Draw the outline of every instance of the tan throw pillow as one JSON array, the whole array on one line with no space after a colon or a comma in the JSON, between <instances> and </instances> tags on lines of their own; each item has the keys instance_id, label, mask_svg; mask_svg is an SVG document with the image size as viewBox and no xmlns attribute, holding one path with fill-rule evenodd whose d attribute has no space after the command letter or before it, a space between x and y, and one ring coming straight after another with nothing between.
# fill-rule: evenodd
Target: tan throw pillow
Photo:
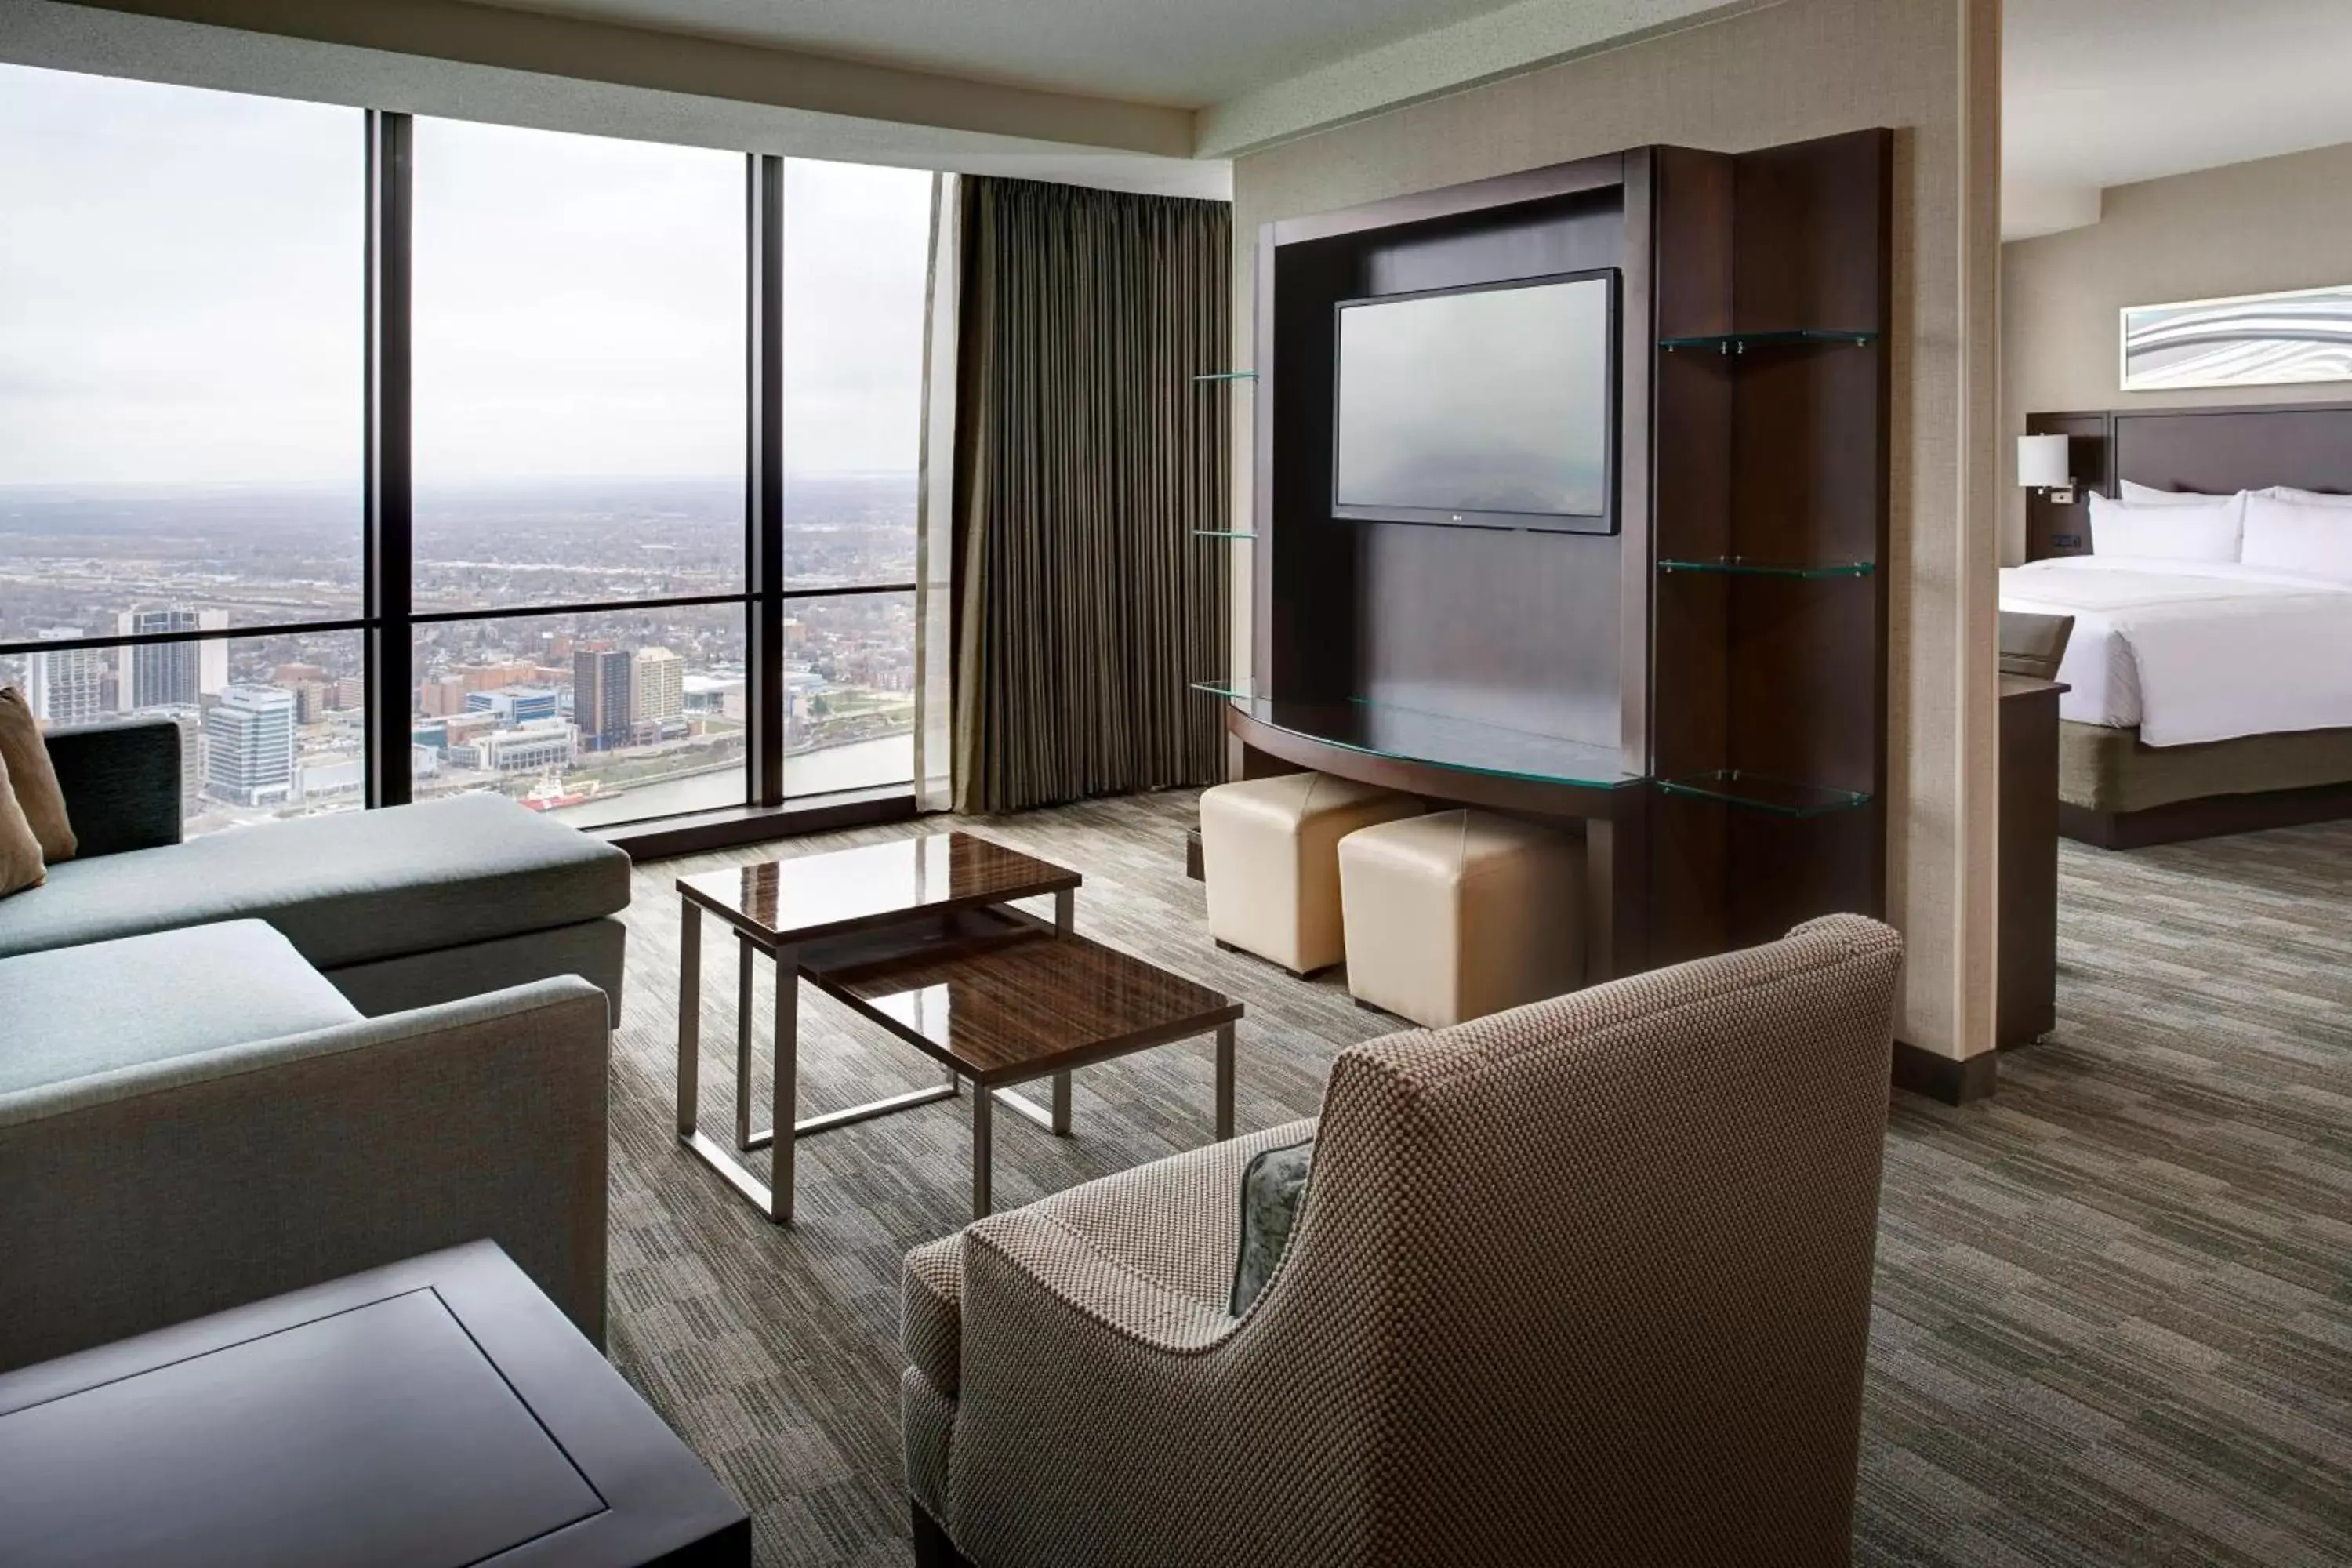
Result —
<instances>
[{"instance_id":1,"label":"tan throw pillow","mask_svg":"<svg viewBox=\"0 0 2352 1568\"><path fill-rule=\"evenodd\" d=\"M16 798L47 863L55 864L73 858L78 840L69 824L65 801L37 720L20 689L11 686L0 689L0 762L5 762Z\"/></svg>"},{"instance_id":2,"label":"tan throw pillow","mask_svg":"<svg viewBox=\"0 0 2352 1568\"><path fill-rule=\"evenodd\" d=\"M0 900L44 882L46 876L41 848L10 785L5 758L0 758Z\"/></svg>"}]
</instances>

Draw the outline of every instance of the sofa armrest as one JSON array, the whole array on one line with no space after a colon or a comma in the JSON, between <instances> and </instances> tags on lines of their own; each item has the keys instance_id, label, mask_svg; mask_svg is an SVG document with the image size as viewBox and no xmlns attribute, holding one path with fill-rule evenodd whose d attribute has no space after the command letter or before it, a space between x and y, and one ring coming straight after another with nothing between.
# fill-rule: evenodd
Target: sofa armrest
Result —
<instances>
[{"instance_id":1,"label":"sofa armrest","mask_svg":"<svg viewBox=\"0 0 2352 1568\"><path fill-rule=\"evenodd\" d=\"M167 717L151 716L91 725L62 727L49 731L45 738L79 844L77 857L85 858L179 843L182 837L182 736L178 722Z\"/></svg>"},{"instance_id":2,"label":"sofa armrest","mask_svg":"<svg viewBox=\"0 0 2352 1568\"><path fill-rule=\"evenodd\" d=\"M0 1097L0 1300L1 1371L486 1236L499 1242L591 1339L602 1343L604 1309L608 1019L603 993L568 976L372 1020L184 1057Z\"/></svg>"}]
</instances>

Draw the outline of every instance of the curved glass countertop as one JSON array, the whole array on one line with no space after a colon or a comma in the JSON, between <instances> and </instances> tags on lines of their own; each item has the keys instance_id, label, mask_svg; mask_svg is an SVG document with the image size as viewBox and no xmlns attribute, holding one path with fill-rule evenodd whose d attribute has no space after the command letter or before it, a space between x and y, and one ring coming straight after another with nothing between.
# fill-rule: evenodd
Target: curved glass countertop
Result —
<instances>
[{"instance_id":1,"label":"curved glass countertop","mask_svg":"<svg viewBox=\"0 0 2352 1568\"><path fill-rule=\"evenodd\" d=\"M1317 701L1277 698L1244 684L1197 682L1193 689L1226 699L1255 722L1319 742L1368 755L1494 776L1601 790L1619 790L1644 784L1645 775L1623 770L1620 750L1358 699Z\"/></svg>"}]
</instances>

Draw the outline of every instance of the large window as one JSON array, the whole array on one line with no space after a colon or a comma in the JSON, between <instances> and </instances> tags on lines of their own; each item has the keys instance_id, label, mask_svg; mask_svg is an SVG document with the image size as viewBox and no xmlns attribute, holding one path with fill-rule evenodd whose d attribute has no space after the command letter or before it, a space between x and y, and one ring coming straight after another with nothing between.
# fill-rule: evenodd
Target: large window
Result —
<instances>
[{"instance_id":1,"label":"large window","mask_svg":"<svg viewBox=\"0 0 2352 1568\"><path fill-rule=\"evenodd\" d=\"M807 590L874 589L864 595L791 600L783 650L787 692L784 788L793 796L909 783L914 777L916 626L914 595L933 179L923 173L790 159L785 168L782 355L785 469L783 563L788 587Z\"/></svg>"},{"instance_id":2,"label":"large window","mask_svg":"<svg viewBox=\"0 0 2352 1568\"><path fill-rule=\"evenodd\" d=\"M359 804L362 613L363 115L352 110L0 65L0 679L22 681L45 721L73 723L128 712L166 712L183 726L192 830Z\"/></svg>"},{"instance_id":3,"label":"large window","mask_svg":"<svg viewBox=\"0 0 2352 1568\"><path fill-rule=\"evenodd\" d=\"M744 161L737 154L436 120L415 123L413 340L414 613L486 612L486 617L422 624L415 634L415 795L496 788L559 816L604 822L744 804L749 789L746 712L745 342L747 330ZM735 692L732 714L702 699L723 685ZM649 600L664 608L624 613L614 606Z\"/></svg>"},{"instance_id":4,"label":"large window","mask_svg":"<svg viewBox=\"0 0 2352 1568\"><path fill-rule=\"evenodd\" d=\"M918 716L916 565L935 184L929 174L392 115L0 66L0 679L22 681L50 722L167 710L186 731L192 831L305 812L488 789L579 823L609 823L911 783ZM751 392L768 374L780 388L781 443L762 445ZM761 321L753 275L778 277L781 307ZM762 473L781 481L781 515L754 506Z\"/></svg>"}]
</instances>

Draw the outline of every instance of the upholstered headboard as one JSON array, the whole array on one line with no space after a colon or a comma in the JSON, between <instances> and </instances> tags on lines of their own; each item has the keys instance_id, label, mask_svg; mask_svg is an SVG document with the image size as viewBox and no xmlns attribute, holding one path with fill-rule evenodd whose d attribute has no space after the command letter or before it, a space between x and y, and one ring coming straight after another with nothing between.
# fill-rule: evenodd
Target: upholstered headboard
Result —
<instances>
[{"instance_id":1,"label":"upholstered headboard","mask_svg":"<svg viewBox=\"0 0 2352 1568\"><path fill-rule=\"evenodd\" d=\"M2068 435L2074 476L2082 485L2112 497L2124 479L2159 489L2222 493L2281 484L2322 492L2352 493L2352 403L2332 405L2244 405L2210 408L2144 408L2091 413L2030 414L2027 433ZM2091 543L2088 506L2079 494L2074 505L2054 504L2042 491L2032 491L2027 500L2027 559L2088 552Z\"/></svg>"}]
</instances>

